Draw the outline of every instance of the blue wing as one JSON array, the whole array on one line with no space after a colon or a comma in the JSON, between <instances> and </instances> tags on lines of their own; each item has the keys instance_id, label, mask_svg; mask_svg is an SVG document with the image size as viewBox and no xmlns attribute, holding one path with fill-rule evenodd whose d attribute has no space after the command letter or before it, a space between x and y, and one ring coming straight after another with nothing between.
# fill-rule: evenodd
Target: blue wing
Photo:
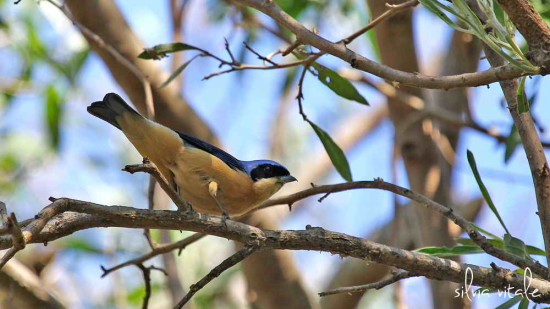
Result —
<instances>
[{"instance_id":1,"label":"blue wing","mask_svg":"<svg viewBox=\"0 0 550 309\"><path fill-rule=\"evenodd\" d=\"M176 131L185 144L189 145L196 148L200 149L213 155L217 157L233 169L242 171L246 172L242 162L234 157L228 153L219 148L197 138L180 132Z\"/></svg>"}]
</instances>

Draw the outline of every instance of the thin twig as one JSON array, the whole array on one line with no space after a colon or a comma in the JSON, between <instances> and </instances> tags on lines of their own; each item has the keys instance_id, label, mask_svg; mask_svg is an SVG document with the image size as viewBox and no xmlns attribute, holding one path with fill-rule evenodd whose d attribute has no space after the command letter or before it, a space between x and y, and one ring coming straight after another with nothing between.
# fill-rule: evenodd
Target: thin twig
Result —
<instances>
[{"instance_id":1,"label":"thin twig","mask_svg":"<svg viewBox=\"0 0 550 309\"><path fill-rule=\"evenodd\" d=\"M8 217L6 204L4 202L0 201L0 233L4 232L5 233L7 232L8 218L10 217Z\"/></svg>"},{"instance_id":2,"label":"thin twig","mask_svg":"<svg viewBox=\"0 0 550 309\"><path fill-rule=\"evenodd\" d=\"M170 252L177 249L182 250L191 244L201 239L206 236L206 234L196 233L179 241L175 242L171 244L160 244L150 252L146 254L136 258L127 261L110 268L101 267L103 272L102 277L104 277L110 273L130 265L137 265L142 263L156 256Z\"/></svg>"},{"instance_id":3,"label":"thin twig","mask_svg":"<svg viewBox=\"0 0 550 309\"><path fill-rule=\"evenodd\" d=\"M146 163L144 164L128 165L121 170L128 172L132 174L136 172L144 172L148 173L155 178L161 187L168 195L176 205L180 211L192 211L191 205L189 203L182 200L174 189L170 187L167 181L161 173L150 163Z\"/></svg>"},{"instance_id":4,"label":"thin twig","mask_svg":"<svg viewBox=\"0 0 550 309\"><path fill-rule=\"evenodd\" d=\"M419 276L408 271L400 271L393 274L389 277L380 281L366 284L357 286L346 287L338 288L318 293L320 297L337 294L346 293L362 293L368 290L373 289L380 289L392 284L396 282L404 279Z\"/></svg>"},{"instance_id":5,"label":"thin twig","mask_svg":"<svg viewBox=\"0 0 550 309\"><path fill-rule=\"evenodd\" d=\"M278 66L280 65L276 63L272 61L272 60L265 57L260 54L251 47L245 42L243 42L244 45L246 49L247 49L258 57L258 59L263 60L261 61L267 62L273 65L274 66Z\"/></svg>"},{"instance_id":6,"label":"thin twig","mask_svg":"<svg viewBox=\"0 0 550 309\"><path fill-rule=\"evenodd\" d=\"M375 83L359 72L345 69L338 72L347 79L360 82L372 88L377 90L389 98L396 99L397 102L404 104L421 112L427 117L433 117L446 123L453 126L466 127L494 138L499 142L506 142L509 137L501 134L496 130L497 129L484 127L474 120L465 120L450 111L439 108L427 106L423 99L417 96L409 94L385 82ZM543 147L550 148L550 142L546 141L541 141Z\"/></svg>"},{"instance_id":7,"label":"thin twig","mask_svg":"<svg viewBox=\"0 0 550 309\"><path fill-rule=\"evenodd\" d=\"M389 9L377 17L368 24L354 33L339 42L347 45L358 37L370 30L386 19L400 12L416 6L419 3L418 0L410 0L403 3L397 5L393 5L387 4L386 5Z\"/></svg>"},{"instance_id":8,"label":"thin twig","mask_svg":"<svg viewBox=\"0 0 550 309\"><path fill-rule=\"evenodd\" d=\"M53 0L48 0L46 1L57 8L87 37L109 53L118 62L125 66L134 75L141 81L144 92L145 103L147 110L148 118L154 119L155 113L151 85L146 77L134 64L121 54L120 54L118 50L106 42L98 35L85 26L80 23L74 18L69 10L67 10L65 6L59 4Z\"/></svg>"},{"instance_id":9,"label":"thin twig","mask_svg":"<svg viewBox=\"0 0 550 309\"><path fill-rule=\"evenodd\" d=\"M148 209L154 209L154 205L155 191L156 183L155 179L151 174L149 177L148 198ZM156 247L156 243L153 240L149 229L145 228L147 229L144 229L144 235L151 249L153 249Z\"/></svg>"},{"instance_id":10,"label":"thin twig","mask_svg":"<svg viewBox=\"0 0 550 309\"><path fill-rule=\"evenodd\" d=\"M487 253L502 260L509 262L519 267L524 269L528 267L535 273L546 278L550 274L549 269L538 262L525 259L511 253L498 248L489 243L486 238L482 235L473 227L471 223L450 208L434 201L423 195L402 187L378 179L374 181L363 181L351 182L333 185L317 186L280 198L266 201L255 209L260 209L275 205L286 205L295 203L297 201L313 195L327 193L332 193L356 189L370 189L374 188L392 192L415 201L420 205L431 209L439 213L461 227L477 245Z\"/></svg>"},{"instance_id":11,"label":"thin twig","mask_svg":"<svg viewBox=\"0 0 550 309\"><path fill-rule=\"evenodd\" d=\"M149 301L151 294L151 279L150 277L151 269L150 269L146 267L142 264L136 264L137 267L142 271L145 287L145 294L143 300L142 309L147 309L148 307Z\"/></svg>"},{"instance_id":12,"label":"thin twig","mask_svg":"<svg viewBox=\"0 0 550 309\"><path fill-rule=\"evenodd\" d=\"M10 217L8 217L7 222L7 229L9 233L11 233L12 237L13 247L8 250L0 260L0 269L2 269L5 264L12 258L14 257L17 252L25 248L26 243L24 237L20 228L18 222L14 213L11 213Z\"/></svg>"},{"instance_id":13,"label":"thin twig","mask_svg":"<svg viewBox=\"0 0 550 309\"><path fill-rule=\"evenodd\" d=\"M387 80L401 84L424 88L439 89L448 89L460 87L464 87L484 85L497 81L511 79L531 74L513 65L507 65L479 72L437 77L401 71L382 64L377 63L349 49L346 45L341 42L331 42L313 32L300 23L281 9L275 1L261 0L234 0L234 2L257 9L275 20L281 26L286 28L296 35L297 39L306 45L310 45L320 50L321 52L330 54L349 63L355 68L375 75Z\"/></svg>"},{"instance_id":14,"label":"thin twig","mask_svg":"<svg viewBox=\"0 0 550 309\"><path fill-rule=\"evenodd\" d=\"M237 264L253 253L259 249L258 247L254 246L246 246L225 260L213 269L204 277L195 284L191 285L189 291L183 298L173 309L180 309L190 300L193 295L201 289L207 284L214 279L220 275L226 270Z\"/></svg>"}]
</instances>

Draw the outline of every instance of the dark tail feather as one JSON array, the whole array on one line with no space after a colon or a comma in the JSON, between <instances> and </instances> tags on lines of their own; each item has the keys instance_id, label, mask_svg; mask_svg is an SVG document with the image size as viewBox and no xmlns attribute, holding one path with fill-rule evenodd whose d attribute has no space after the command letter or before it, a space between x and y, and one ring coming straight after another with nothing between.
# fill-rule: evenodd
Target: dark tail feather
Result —
<instances>
[{"instance_id":1,"label":"dark tail feather","mask_svg":"<svg viewBox=\"0 0 550 309\"><path fill-rule=\"evenodd\" d=\"M121 129L119 125L116 120L116 117L120 116L126 112L129 112L140 116L142 116L133 109L118 95L114 93L109 93L104 96L103 101L98 101L93 103L87 107L87 111L91 114L103 120L120 129Z\"/></svg>"}]
</instances>

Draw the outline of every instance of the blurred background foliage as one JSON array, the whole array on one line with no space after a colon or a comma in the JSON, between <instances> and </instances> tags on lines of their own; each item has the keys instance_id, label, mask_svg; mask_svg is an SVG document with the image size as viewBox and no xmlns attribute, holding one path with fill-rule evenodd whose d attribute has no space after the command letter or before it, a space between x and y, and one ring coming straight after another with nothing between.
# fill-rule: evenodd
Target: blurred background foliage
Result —
<instances>
[{"instance_id":1,"label":"blurred background foliage","mask_svg":"<svg viewBox=\"0 0 550 309\"><path fill-rule=\"evenodd\" d=\"M66 196L101 203L146 207L147 177L119 172L122 166L142 160L119 133L90 118L85 111L85 106L110 91L121 92L99 58L91 52L85 41L69 22L47 2L25 0L16 5L12 1L0 0L0 199L22 219L30 217L47 204L47 196ZM202 82L201 78L218 70L215 60L199 58L185 69L182 94L219 135L224 145L240 158L249 159L275 155L293 170L307 169L313 153L322 153L322 146L314 132L299 116L295 102L298 69L255 72L234 72ZM33 269L54 289L62 292L67 308L139 308L145 290L138 268L128 268L101 279L100 265L113 265L149 251L141 232L116 229L82 231L45 247L31 246L17 257ZM504 145L473 131L466 132L462 143L475 152L481 173L510 229L527 242L542 247L538 218L525 216L524 206L535 204L527 163L522 152L513 153L519 141L497 86L472 89L472 111L480 123L497 129L510 136ZM228 40L237 59L244 63L258 63L257 57L248 52L241 42L246 42L265 55L292 42L290 34L266 17L249 8L237 8L222 1L189 1L184 20L183 41L224 56L224 36ZM282 228L302 228L307 224L363 236L393 217L393 197L383 192L347 192L329 198L320 205L313 201L291 213L282 223ZM288 13L330 40L339 40L367 23L371 17L364 1L354 0L326 0L304 1L281 0L277 3ZM333 137L347 126L345 121L355 114L363 114L384 104L384 95L356 82L354 86L371 104L371 108L341 98L311 75L304 85L305 97L304 106L309 117ZM392 177L391 164L392 127L388 119L346 153L354 180ZM147 46L171 42L172 30L168 22L169 8L167 2L117 1L118 5ZM231 243L222 239L208 238L183 250L177 258L181 279L187 288L233 251ZM193 308L243 308L247 301L244 279L238 266L214 281L196 296ZM422 8L415 10L415 33L423 71L430 71L441 57L451 30ZM296 257L306 285L314 292L322 290L341 262L340 258L299 251ZM550 111L548 104L533 104L550 99L550 83L540 78L527 80L527 91L543 139L550 139L545 127ZM465 159L465 147L461 147L454 190L457 200L475 198L479 193ZM405 298L412 307L428 307L430 303L426 282L412 278L405 285ZM284 150L269 152L277 106L285 104ZM153 303L156 308L170 308L164 274L153 271ZM372 31L351 44L352 48L374 60L380 60L380 51ZM395 307L391 292L378 291L360 308ZM476 222L490 231L500 231L499 222L485 210ZM550 20L550 0L531 1L545 19ZM326 55L318 61L335 72L346 65ZM486 297L473 304L480 309L501 302L498 298ZM328 183L341 182L335 170L319 182ZM406 185L403 166L399 163L396 171L398 183ZM487 257L471 256L467 262L487 264ZM178 240L189 233L172 231L171 236ZM160 63L170 71L170 57ZM489 67L483 60L480 69ZM160 258L152 262L160 266Z\"/></svg>"}]
</instances>

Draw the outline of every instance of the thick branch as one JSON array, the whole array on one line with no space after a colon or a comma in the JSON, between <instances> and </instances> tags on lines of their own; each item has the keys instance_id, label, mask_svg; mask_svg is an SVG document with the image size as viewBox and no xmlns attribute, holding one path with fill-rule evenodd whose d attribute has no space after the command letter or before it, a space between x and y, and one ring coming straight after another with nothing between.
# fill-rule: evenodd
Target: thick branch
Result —
<instances>
[{"instance_id":1,"label":"thick branch","mask_svg":"<svg viewBox=\"0 0 550 309\"><path fill-rule=\"evenodd\" d=\"M83 229L95 227L125 227L129 228L182 229L214 235L245 243L255 242L261 247L277 249L322 251L352 257L396 267L435 279L462 283L467 270L473 273L473 285L499 289L512 287L512 291L524 288L525 276L502 269L496 271L490 268L458 263L454 261L394 248L344 234L309 226L304 230L263 230L247 225L229 220L222 222L221 218L203 215L199 218L193 218L174 211L139 209L121 206L105 206L87 202L67 199L59 199L43 210L52 213L61 213L63 209L70 211L53 219L43 230L32 237L31 242L36 243L47 242ZM550 302L550 282L535 278L530 280L531 284L527 291L534 302ZM0 249L11 246L10 237L0 237Z\"/></svg>"}]
</instances>

